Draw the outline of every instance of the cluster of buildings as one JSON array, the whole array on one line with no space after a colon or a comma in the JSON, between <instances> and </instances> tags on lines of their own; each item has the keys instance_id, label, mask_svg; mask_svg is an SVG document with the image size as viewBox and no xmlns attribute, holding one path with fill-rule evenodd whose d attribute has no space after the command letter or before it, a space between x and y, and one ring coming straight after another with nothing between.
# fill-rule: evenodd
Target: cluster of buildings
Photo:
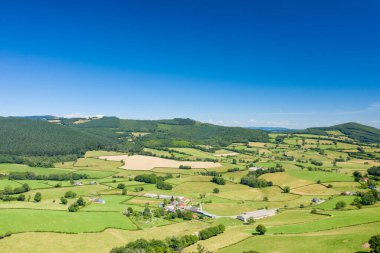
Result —
<instances>
[{"instance_id":1,"label":"cluster of buildings","mask_svg":"<svg viewBox=\"0 0 380 253\"><path fill-rule=\"evenodd\" d=\"M169 212L175 212L178 210L185 211L185 210L211 218L218 218L223 216L218 216L207 212L203 210L201 205L199 206L190 205L190 201L188 198L180 196L160 195L156 194L152 194L146 193L148 194L144 194L144 197L160 199L166 199L170 201L166 206L163 202L159 205ZM277 209L273 209L269 210L265 209L249 212L236 216L230 216L236 218L245 222L251 218L255 219L259 219L272 216L276 214Z\"/></svg>"},{"instance_id":2,"label":"cluster of buildings","mask_svg":"<svg viewBox=\"0 0 380 253\"><path fill-rule=\"evenodd\" d=\"M164 208L166 211L170 212L174 212L178 209L180 210L184 210L188 207L188 203L191 201L187 198L182 196L174 196L161 194L153 194L147 193L143 195L145 196L144 197L150 198L163 199L169 200L169 203L166 205L163 204L165 203L161 203L160 206Z\"/></svg>"}]
</instances>

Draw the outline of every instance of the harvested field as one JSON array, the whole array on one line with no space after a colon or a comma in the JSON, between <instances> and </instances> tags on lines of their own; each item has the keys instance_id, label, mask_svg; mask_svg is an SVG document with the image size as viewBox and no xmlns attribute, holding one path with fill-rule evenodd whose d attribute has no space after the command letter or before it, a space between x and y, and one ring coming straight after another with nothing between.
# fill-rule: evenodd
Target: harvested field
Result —
<instances>
[{"instance_id":1,"label":"harvested field","mask_svg":"<svg viewBox=\"0 0 380 253\"><path fill-rule=\"evenodd\" d=\"M214 168L223 166L219 163L207 162L179 161L177 161L168 159L139 155L127 156L129 155L121 155L117 156L102 156L98 158L105 159L113 161L124 161L125 164L121 168L129 170L150 170L157 167L166 168L179 168L180 165L189 166L192 168Z\"/></svg>"}]
</instances>

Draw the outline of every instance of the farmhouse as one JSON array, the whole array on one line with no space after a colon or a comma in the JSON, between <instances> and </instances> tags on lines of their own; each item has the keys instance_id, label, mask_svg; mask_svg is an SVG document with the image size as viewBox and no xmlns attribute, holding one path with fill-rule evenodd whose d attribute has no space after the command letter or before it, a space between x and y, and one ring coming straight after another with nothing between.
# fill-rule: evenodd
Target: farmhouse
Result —
<instances>
[{"instance_id":1,"label":"farmhouse","mask_svg":"<svg viewBox=\"0 0 380 253\"><path fill-rule=\"evenodd\" d=\"M82 186L83 184L83 182L74 182L73 185L76 186Z\"/></svg>"},{"instance_id":2,"label":"farmhouse","mask_svg":"<svg viewBox=\"0 0 380 253\"><path fill-rule=\"evenodd\" d=\"M324 202L325 202L325 200L317 198L312 198L311 202L314 204L320 204Z\"/></svg>"},{"instance_id":3,"label":"farmhouse","mask_svg":"<svg viewBox=\"0 0 380 253\"><path fill-rule=\"evenodd\" d=\"M236 218L245 222L246 222L251 218L255 219L255 220L268 217L273 216L276 214L276 209L272 209L268 210L267 209L264 209L255 211L249 212L247 212L237 216Z\"/></svg>"}]
</instances>

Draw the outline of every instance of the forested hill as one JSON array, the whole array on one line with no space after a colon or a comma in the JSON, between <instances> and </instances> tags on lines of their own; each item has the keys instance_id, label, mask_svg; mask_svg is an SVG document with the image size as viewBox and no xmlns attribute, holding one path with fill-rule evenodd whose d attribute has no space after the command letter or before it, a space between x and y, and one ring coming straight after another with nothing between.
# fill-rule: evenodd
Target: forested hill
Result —
<instances>
[{"instance_id":1,"label":"forested hill","mask_svg":"<svg viewBox=\"0 0 380 253\"><path fill-rule=\"evenodd\" d=\"M45 117L34 116L33 119L39 119L42 121L33 120L34 124L40 124L43 122L42 126L55 126L54 130L76 131L75 133L83 137L84 132L89 135L101 137L100 141L107 140L113 143L117 143L119 148L126 150L133 148L136 150L136 143L140 148L145 146L154 147L160 146L164 147L175 146L188 146L205 144L215 146L224 146L236 142L260 141L265 142L269 140L267 132L260 130L255 130L238 127L227 127L203 123L190 119L179 118L159 120L140 120L120 119L116 117L88 118L79 118L71 119L54 117L50 120ZM141 136L132 134L136 132L143 133ZM66 144L63 143L63 149L67 150ZM15 119L7 119L15 123ZM96 144L100 140L95 139ZM57 145L57 150L61 145ZM49 146L54 144L46 144ZM30 119L28 122L32 123ZM86 144L83 146L90 146ZM78 145L71 145L75 147ZM51 123L45 122L50 121Z\"/></svg>"},{"instance_id":2,"label":"forested hill","mask_svg":"<svg viewBox=\"0 0 380 253\"><path fill-rule=\"evenodd\" d=\"M331 131L338 131L350 138L360 142L373 143L380 143L380 129L360 124L358 123L351 122L343 124L328 127L323 127L309 128L305 130L305 132L315 134L321 135L325 135L331 133Z\"/></svg>"},{"instance_id":3,"label":"forested hill","mask_svg":"<svg viewBox=\"0 0 380 253\"><path fill-rule=\"evenodd\" d=\"M255 130L238 127L228 127L220 126L198 122L191 119L187 119L179 118L163 120L141 120L119 119L115 117L102 117L104 118L92 120L81 124L73 124L73 126L91 131L102 129L103 133L107 129L113 129L116 131L150 133L139 138L137 141L140 145L153 147L162 146L189 146L199 144L203 144L215 146L221 146L228 145L234 142L240 142L259 141L266 142L269 138L267 132L260 130Z\"/></svg>"},{"instance_id":4,"label":"forested hill","mask_svg":"<svg viewBox=\"0 0 380 253\"><path fill-rule=\"evenodd\" d=\"M82 131L79 129L73 128L51 123L46 121L22 118L0 118L0 155L7 155L40 156L45 156L68 155L73 154L78 155L90 149L110 148L114 145L113 141L107 138Z\"/></svg>"}]
</instances>

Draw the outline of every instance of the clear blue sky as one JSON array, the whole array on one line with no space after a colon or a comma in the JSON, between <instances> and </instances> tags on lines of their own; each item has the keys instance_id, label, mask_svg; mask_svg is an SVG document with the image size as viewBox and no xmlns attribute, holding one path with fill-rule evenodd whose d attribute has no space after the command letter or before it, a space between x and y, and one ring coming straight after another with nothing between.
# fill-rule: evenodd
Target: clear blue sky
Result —
<instances>
[{"instance_id":1,"label":"clear blue sky","mask_svg":"<svg viewBox=\"0 0 380 253\"><path fill-rule=\"evenodd\" d=\"M197 0L149 1L139 0L121 1L12 1L0 2L0 115L34 115L49 114L62 116L71 114L94 115L114 115L122 118L153 119L183 117L225 125L258 126L280 126L292 128L336 124L349 121L356 121L380 128L380 1L375 0L369 1L320 1L249 1Z\"/></svg>"}]
</instances>

